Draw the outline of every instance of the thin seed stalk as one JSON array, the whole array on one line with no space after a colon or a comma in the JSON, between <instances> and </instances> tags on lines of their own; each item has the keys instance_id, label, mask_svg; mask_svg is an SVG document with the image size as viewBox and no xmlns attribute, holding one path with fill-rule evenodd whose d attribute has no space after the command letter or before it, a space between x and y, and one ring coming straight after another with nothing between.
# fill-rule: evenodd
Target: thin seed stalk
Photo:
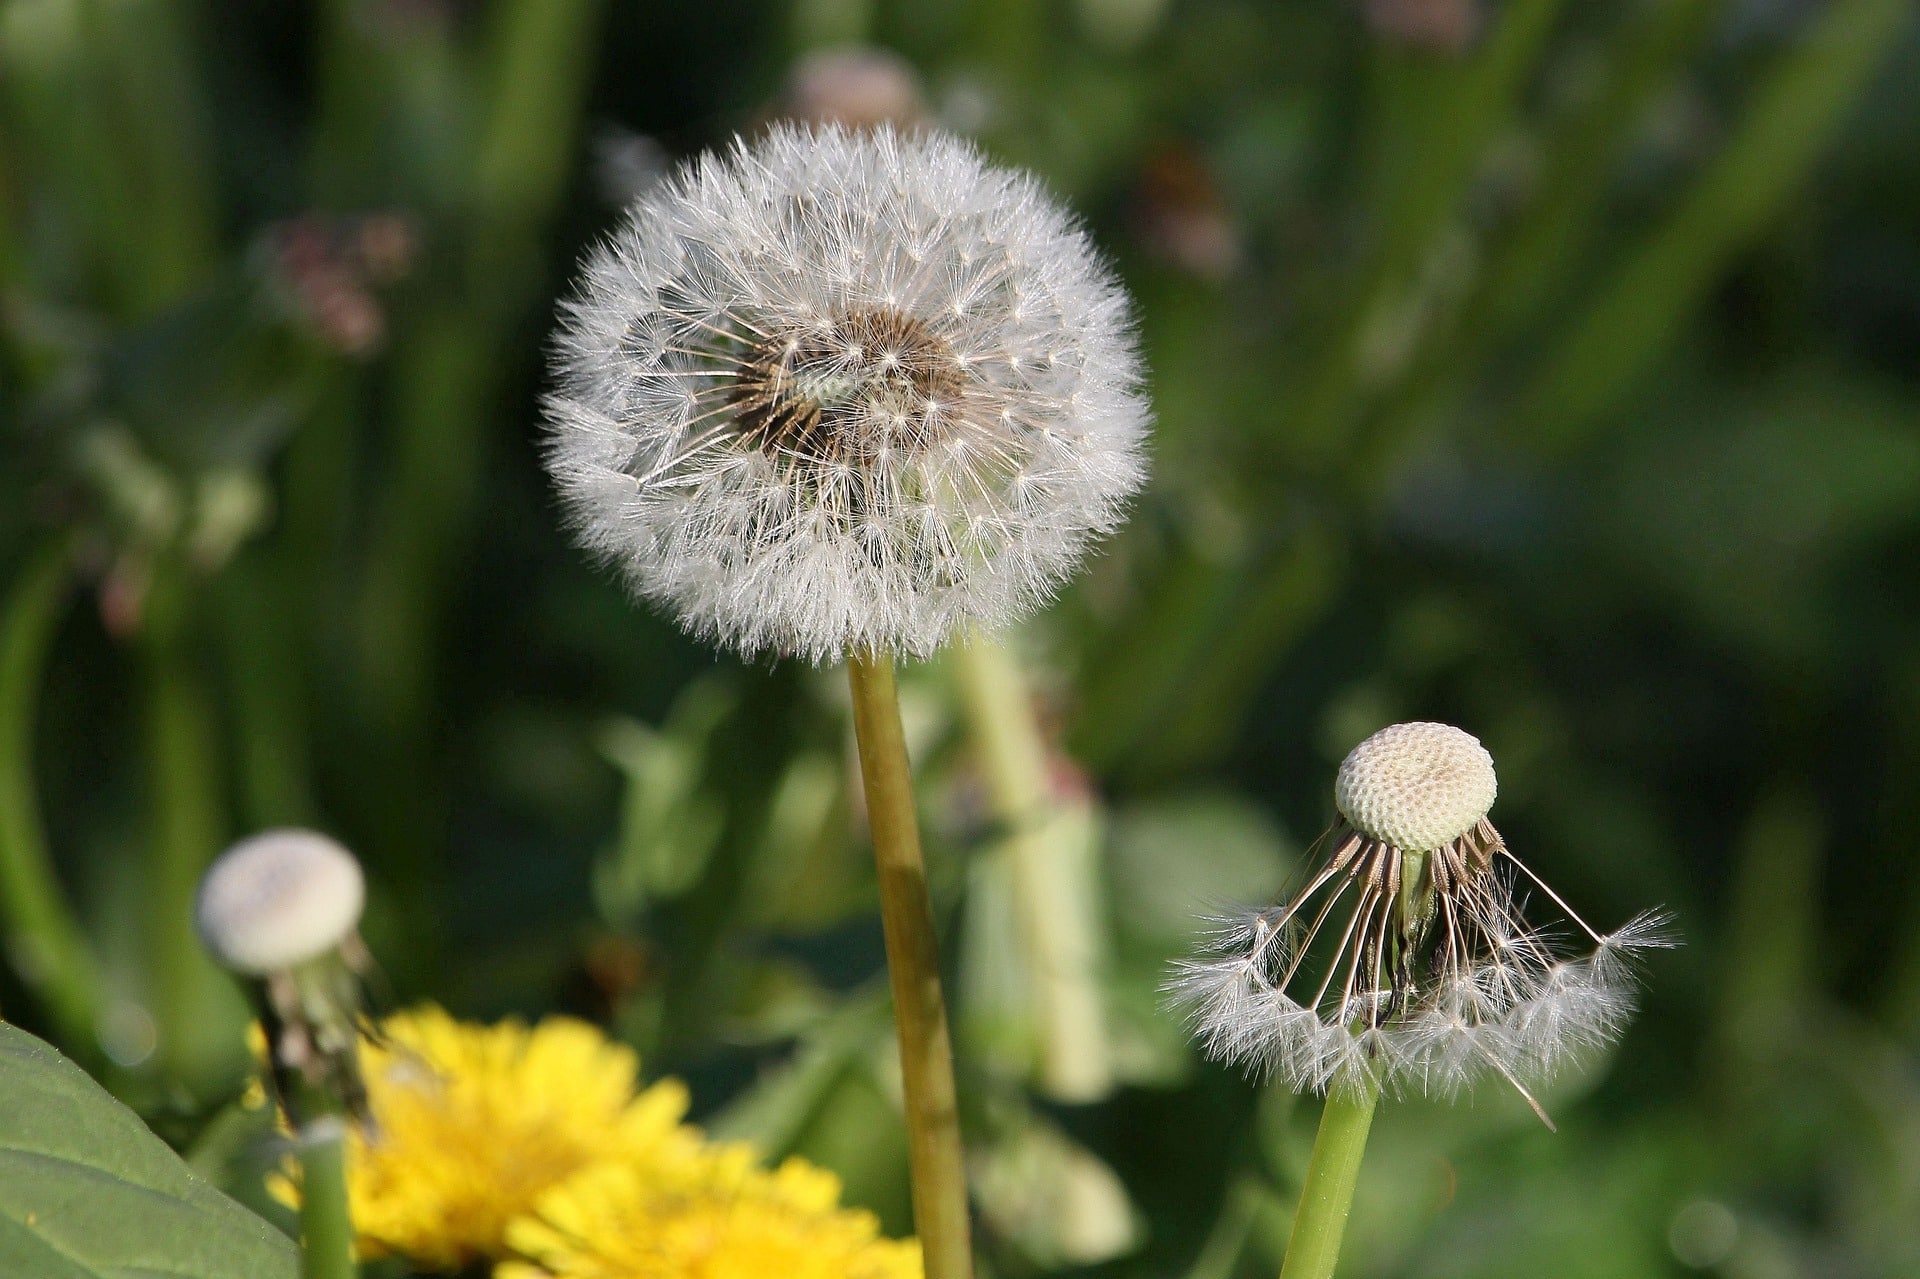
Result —
<instances>
[{"instance_id":1,"label":"thin seed stalk","mask_svg":"<svg viewBox=\"0 0 1920 1279\"><path fill-rule=\"evenodd\" d=\"M326 1114L305 1125L298 1145L301 1162L300 1245L302 1279L355 1279L357 1273L352 1251L354 1239L345 1171L345 1123L338 1115Z\"/></svg>"},{"instance_id":2,"label":"thin seed stalk","mask_svg":"<svg viewBox=\"0 0 1920 1279\"><path fill-rule=\"evenodd\" d=\"M1377 1100L1378 1088L1370 1084L1352 1089L1337 1087L1329 1091L1307 1171L1280 1279L1329 1279L1334 1273Z\"/></svg>"},{"instance_id":3,"label":"thin seed stalk","mask_svg":"<svg viewBox=\"0 0 1920 1279\"><path fill-rule=\"evenodd\" d=\"M966 1184L949 1029L942 993L930 899L891 658L857 653L848 662L856 734L878 875L883 926L902 1065L916 1230L923 1250L926 1279L972 1279L972 1267Z\"/></svg>"}]
</instances>

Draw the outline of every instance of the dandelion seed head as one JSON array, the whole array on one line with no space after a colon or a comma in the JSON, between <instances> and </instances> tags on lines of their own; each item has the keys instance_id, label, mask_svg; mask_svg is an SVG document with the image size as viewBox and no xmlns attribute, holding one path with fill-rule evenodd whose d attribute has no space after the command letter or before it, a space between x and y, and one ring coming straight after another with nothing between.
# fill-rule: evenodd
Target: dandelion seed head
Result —
<instances>
[{"instance_id":1,"label":"dandelion seed head","mask_svg":"<svg viewBox=\"0 0 1920 1279\"><path fill-rule=\"evenodd\" d=\"M780 126L759 140L699 160L637 201L625 225L589 257L555 342L555 389L546 402L549 468L583 541L694 632L749 653L792 653L820 663L864 647L926 657L962 623L998 627L1049 599L1141 482L1146 413L1127 300L1071 217L1027 176L989 165L970 145L945 135Z\"/></svg>"},{"instance_id":2,"label":"dandelion seed head","mask_svg":"<svg viewBox=\"0 0 1920 1279\"><path fill-rule=\"evenodd\" d=\"M1491 758L1473 737L1449 725L1413 723L1382 730L1356 748L1340 768L1335 792L1342 818L1318 845L1322 854L1281 901L1217 919L1202 955L1177 963L1166 986L1208 1056L1303 1091L1375 1088L1450 1096L1491 1075L1516 1088L1551 1126L1527 1088L1620 1036L1635 1007L1637 961L1645 950L1673 944L1664 913L1649 912L1608 934L1597 933L1513 852L1486 818L1496 791ZM1528 917L1534 889L1559 913L1542 924Z\"/></svg>"},{"instance_id":3,"label":"dandelion seed head","mask_svg":"<svg viewBox=\"0 0 1920 1279\"><path fill-rule=\"evenodd\" d=\"M365 891L361 868L350 852L329 837L306 829L278 829L257 834L234 845L212 864L199 886L195 910L196 925L204 944L225 967L254 977L284 971L334 950L353 933L363 910Z\"/></svg>"},{"instance_id":4,"label":"dandelion seed head","mask_svg":"<svg viewBox=\"0 0 1920 1279\"><path fill-rule=\"evenodd\" d=\"M1497 790L1493 759L1476 738L1457 728L1440 723L1412 722L1389 726L1368 737L1349 753L1338 770L1335 793L1338 810L1355 828L1372 838L1409 852L1428 852L1469 832L1491 809Z\"/></svg>"}]
</instances>

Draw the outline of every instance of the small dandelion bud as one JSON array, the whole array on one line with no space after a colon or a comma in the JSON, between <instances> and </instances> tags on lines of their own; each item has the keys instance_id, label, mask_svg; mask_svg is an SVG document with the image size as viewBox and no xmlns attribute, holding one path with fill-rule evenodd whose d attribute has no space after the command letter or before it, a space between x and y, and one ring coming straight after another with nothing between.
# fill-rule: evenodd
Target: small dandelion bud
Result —
<instances>
[{"instance_id":1,"label":"small dandelion bud","mask_svg":"<svg viewBox=\"0 0 1920 1279\"><path fill-rule=\"evenodd\" d=\"M299 1119L309 1120L340 1110L362 1114L365 1095L358 1067L359 975L366 961L356 930L365 901L364 876L353 854L325 835L302 829L278 829L244 839L219 857L204 875L196 903L196 923L203 942L220 963L247 978L268 1040L275 1087L284 1106Z\"/></svg>"},{"instance_id":2,"label":"small dandelion bud","mask_svg":"<svg viewBox=\"0 0 1920 1279\"><path fill-rule=\"evenodd\" d=\"M359 863L340 844L316 832L288 829L260 833L233 846L215 862L203 878L196 905L196 923L205 945L225 967L256 977L291 969L335 949L354 932L364 906L365 884Z\"/></svg>"},{"instance_id":3,"label":"small dandelion bud","mask_svg":"<svg viewBox=\"0 0 1920 1279\"><path fill-rule=\"evenodd\" d=\"M1147 416L1126 299L1071 217L1027 176L988 165L970 145L945 135L777 126L761 139L700 160L640 198L622 229L590 256L555 343L556 390L547 401L549 468L584 543L622 570L636 592L673 610L688 629L748 653L789 652L819 663L864 650L928 656L961 624L1002 625L1051 597L1093 540L1110 530L1144 474L1140 453Z\"/></svg>"},{"instance_id":4,"label":"small dandelion bud","mask_svg":"<svg viewBox=\"0 0 1920 1279\"><path fill-rule=\"evenodd\" d=\"M1406 1087L1450 1095L1488 1073L1509 1082L1547 1120L1526 1084L1547 1078L1568 1061L1617 1037L1634 1008L1634 955L1670 944L1660 912L1644 914L1609 935L1597 933L1509 848L1487 818L1498 789L1492 758L1474 737L1447 724L1409 723L1387 727L1364 741L1341 764L1335 790L1340 819L1318 844L1323 854L1288 898L1223 922L1209 954L1179 965L1168 989L1186 1009L1207 1053L1312 1092L1335 1087ZM1537 889L1592 946L1582 953L1525 919L1523 887Z\"/></svg>"},{"instance_id":5,"label":"small dandelion bud","mask_svg":"<svg viewBox=\"0 0 1920 1279\"><path fill-rule=\"evenodd\" d=\"M1353 749L1341 764L1336 780L1335 801L1339 812L1353 827L1373 839L1412 852L1429 852L1471 831L1492 807L1497 788L1492 758L1476 738L1459 729L1440 723L1415 722L1392 725L1375 733Z\"/></svg>"}]
</instances>

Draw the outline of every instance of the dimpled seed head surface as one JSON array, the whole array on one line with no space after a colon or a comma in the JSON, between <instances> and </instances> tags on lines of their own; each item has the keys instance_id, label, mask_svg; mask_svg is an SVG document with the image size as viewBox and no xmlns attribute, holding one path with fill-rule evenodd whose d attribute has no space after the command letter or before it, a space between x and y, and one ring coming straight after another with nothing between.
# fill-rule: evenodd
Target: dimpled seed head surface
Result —
<instances>
[{"instance_id":1,"label":"dimpled seed head surface","mask_svg":"<svg viewBox=\"0 0 1920 1279\"><path fill-rule=\"evenodd\" d=\"M243 974L262 975L289 968L317 957L343 942L358 923L364 903L364 879L358 862L345 848L326 836L307 830L285 829L265 832L241 841L217 859L202 880L196 905L196 925L205 944L222 964Z\"/></svg>"},{"instance_id":2,"label":"dimpled seed head surface","mask_svg":"<svg viewBox=\"0 0 1920 1279\"><path fill-rule=\"evenodd\" d=\"M1475 737L1457 728L1440 723L1417 722L1392 725L1375 733L1353 749L1340 766L1336 782L1336 806L1362 834L1410 852L1429 852L1471 830L1489 811L1497 794L1493 759Z\"/></svg>"}]
</instances>

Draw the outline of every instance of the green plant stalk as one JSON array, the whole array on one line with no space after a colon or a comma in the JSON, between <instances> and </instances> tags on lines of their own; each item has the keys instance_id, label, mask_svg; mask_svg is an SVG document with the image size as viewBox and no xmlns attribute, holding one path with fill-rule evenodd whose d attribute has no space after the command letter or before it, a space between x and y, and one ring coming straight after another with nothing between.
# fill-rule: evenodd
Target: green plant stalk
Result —
<instances>
[{"instance_id":1,"label":"green plant stalk","mask_svg":"<svg viewBox=\"0 0 1920 1279\"><path fill-rule=\"evenodd\" d=\"M1378 1100L1378 1088L1368 1085L1358 1089L1335 1088L1329 1092L1304 1181L1280 1279L1330 1279L1335 1270L1371 1123Z\"/></svg>"},{"instance_id":2,"label":"green plant stalk","mask_svg":"<svg viewBox=\"0 0 1920 1279\"><path fill-rule=\"evenodd\" d=\"M1729 1121L1762 1096L1761 1080L1777 1067L1793 1040L1806 1031L1803 1010L1813 1005L1819 947L1816 913L1829 837L1819 805L1801 783L1785 781L1763 796L1746 822L1726 925L1727 976L1715 1034L1718 1086L1711 1090Z\"/></svg>"},{"instance_id":3,"label":"green plant stalk","mask_svg":"<svg viewBox=\"0 0 1920 1279\"><path fill-rule=\"evenodd\" d=\"M1050 763L1025 680L1012 654L990 638L976 637L952 650L954 667L997 819L1012 832L1008 839L1016 917L1021 928L1039 1034L1041 1088L1062 1102L1091 1102L1111 1092L1113 1077L1104 1003L1098 975L1102 947L1091 886L1075 873L1072 814L1062 810L1049 785Z\"/></svg>"},{"instance_id":4,"label":"green plant stalk","mask_svg":"<svg viewBox=\"0 0 1920 1279\"><path fill-rule=\"evenodd\" d=\"M80 40L74 65L74 98L84 123L77 133L89 179L83 219L93 222L94 248L107 272L107 286L125 315L144 318L174 301L205 279L216 259L216 223L210 196L215 189L206 114L178 4L165 0L140 0L111 4L86 0L75 7Z\"/></svg>"},{"instance_id":5,"label":"green plant stalk","mask_svg":"<svg viewBox=\"0 0 1920 1279\"><path fill-rule=\"evenodd\" d=\"M1914 13L1909 0L1836 0L1823 9L1810 30L1763 85L1731 141L1584 316L1528 388L1507 429L1547 447L1572 446L1668 345L1681 323L1693 313L1731 257L1756 240L1805 175L1885 58L1899 45L1898 34Z\"/></svg>"},{"instance_id":6,"label":"green plant stalk","mask_svg":"<svg viewBox=\"0 0 1920 1279\"><path fill-rule=\"evenodd\" d=\"M1548 309L1553 286L1566 278L1569 265L1590 242L1609 210L1596 176L1612 174L1621 153L1638 137L1653 98L1668 87L1712 32L1727 0L1670 0L1628 17L1603 90L1586 112L1548 139L1548 149L1532 201L1483 274L1471 308L1459 327L1471 337L1483 330L1498 340L1520 330Z\"/></svg>"},{"instance_id":7,"label":"green plant stalk","mask_svg":"<svg viewBox=\"0 0 1920 1279\"><path fill-rule=\"evenodd\" d=\"M1157 585L1143 622L1112 653L1095 659L1083 684L1072 740L1076 755L1102 770L1136 778L1163 776L1215 754L1239 728L1253 691L1289 653L1292 642L1321 616L1338 585L1347 547L1340 533L1308 523L1229 565L1187 549Z\"/></svg>"},{"instance_id":8,"label":"green plant stalk","mask_svg":"<svg viewBox=\"0 0 1920 1279\"><path fill-rule=\"evenodd\" d=\"M96 1059L102 984L98 960L73 914L54 873L33 784L33 736L39 688L70 580L71 546L61 537L33 556L11 588L0 622L0 918L4 919L6 949L23 984L40 1000L69 1052L89 1062Z\"/></svg>"},{"instance_id":9,"label":"green plant stalk","mask_svg":"<svg viewBox=\"0 0 1920 1279\"><path fill-rule=\"evenodd\" d=\"M314 773L307 749L307 708L301 684L299 638L305 634L294 627L299 605L292 581L274 572L288 557L268 558L251 549L226 570L220 589L223 654L232 703L240 812L247 828L315 825L317 808L307 781Z\"/></svg>"},{"instance_id":10,"label":"green plant stalk","mask_svg":"<svg viewBox=\"0 0 1920 1279\"><path fill-rule=\"evenodd\" d=\"M1726 0L1669 0L1622 22L1603 90L1587 108L1546 137L1543 171L1516 224L1489 247L1488 266L1477 274L1465 304L1444 323L1430 327L1408 369L1350 450L1345 469L1360 484L1367 477L1398 473L1394 462L1424 423L1450 420L1497 350L1563 299L1569 280L1605 222L1608 206L1595 175L1612 173L1622 151L1633 141L1655 95L1670 84L1712 30Z\"/></svg>"},{"instance_id":11,"label":"green plant stalk","mask_svg":"<svg viewBox=\"0 0 1920 1279\"><path fill-rule=\"evenodd\" d=\"M932 912L893 666L890 657L855 653L848 661L854 720L870 826L876 856L883 928L901 1057L911 1168L915 1226L923 1250L926 1279L972 1279L967 1191L949 1027L943 996Z\"/></svg>"},{"instance_id":12,"label":"green plant stalk","mask_svg":"<svg viewBox=\"0 0 1920 1279\"><path fill-rule=\"evenodd\" d=\"M1230 1185L1215 1223L1185 1279L1233 1279L1252 1232L1262 1195L1267 1193L1256 1179L1244 1176Z\"/></svg>"},{"instance_id":13,"label":"green plant stalk","mask_svg":"<svg viewBox=\"0 0 1920 1279\"><path fill-rule=\"evenodd\" d=\"M146 745L152 828L148 888L150 897L148 959L161 1065L172 1080L195 1088L215 1083L218 1073L239 1060L231 1046L242 1042L243 1011L229 984L203 952L193 926L193 905L201 875L224 842L224 804L221 792L222 769L212 699L196 663L187 618L194 586L182 564L159 568L149 596L145 625Z\"/></svg>"},{"instance_id":14,"label":"green plant stalk","mask_svg":"<svg viewBox=\"0 0 1920 1279\"><path fill-rule=\"evenodd\" d=\"M17 188L19 180L15 172L17 161L4 144L0 144L0 290L12 291L23 287L27 278L26 260L12 212L21 200ZM0 347L0 360L8 354Z\"/></svg>"},{"instance_id":15,"label":"green plant stalk","mask_svg":"<svg viewBox=\"0 0 1920 1279\"><path fill-rule=\"evenodd\" d=\"M1489 141L1511 115L1515 101L1561 11L1563 0L1518 0L1506 6L1480 51L1459 65L1437 64L1430 54L1384 47L1376 51L1379 66L1371 88L1380 167L1368 199L1383 211L1378 246L1359 278L1342 288L1343 307L1305 385L1287 435L1321 467L1337 466L1344 454L1340 444L1371 393L1368 349L1383 320L1405 301L1433 244L1454 221Z\"/></svg>"},{"instance_id":16,"label":"green plant stalk","mask_svg":"<svg viewBox=\"0 0 1920 1279\"><path fill-rule=\"evenodd\" d=\"M299 1144L301 1167L300 1247L302 1279L355 1279L357 1271L353 1256L354 1237L345 1167L345 1123L337 1115L325 1115L305 1125Z\"/></svg>"},{"instance_id":17,"label":"green plant stalk","mask_svg":"<svg viewBox=\"0 0 1920 1279\"><path fill-rule=\"evenodd\" d=\"M602 0L555 0L551 3L491 5L478 47L457 62L479 101L479 126L458 170L443 174L424 202L454 211L459 250L437 301L398 327L394 356L395 449L388 483L375 502L360 634L368 715L381 738L372 753L377 850L398 867L404 891L417 892L432 879L434 803L440 789L430 767L441 621L485 471L489 414L504 374L497 353L539 285L542 229L562 196L586 95ZM382 148L385 131L358 88L346 84L328 93L341 115L323 134L315 162L327 171L351 171L350 156ZM352 39L342 32L328 78L353 80L363 74ZM420 109L401 84L389 92L407 109ZM399 81L413 73L405 63L387 69Z\"/></svg>"},{"instance_id":18,"label":"green plant stalk","mask_svg":"<svg viewBox=\"0 0 1920 1279\"><path fill-rule=\"evenodd\" d=\"M1138 759L1160 777L1215 757L1240 730L1249 707L1256 705L1260 687L1290 654L1297 639L1323 616L1339 588L1347 550L1338 530L1307 523L1280 545L1268 549L1248 563L1202 652L1202 659L1190 669L1173 704L1165 709L1158 732L1137 747Z\"/></svg>"}]
</instances>

